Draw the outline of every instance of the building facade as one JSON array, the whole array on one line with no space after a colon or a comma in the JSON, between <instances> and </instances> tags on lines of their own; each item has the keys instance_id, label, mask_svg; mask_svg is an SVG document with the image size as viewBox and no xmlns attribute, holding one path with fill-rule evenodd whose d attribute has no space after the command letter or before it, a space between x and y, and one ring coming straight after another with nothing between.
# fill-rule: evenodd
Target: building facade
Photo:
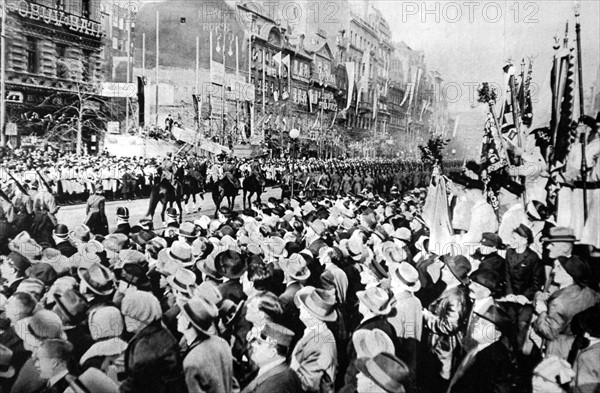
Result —
<instances>
[{"instance_id":1,"label":"building facade","mask_svg":"<svg viewBox=\"0 0 600 393\"><path fill-rule=\"evenodd\" d=\"M65 95L78 93L82 86L94 84L103 80L102 60L103 56L103 31L100 23L99 0L33 1L20 0L7 2L6 36L6 69L5 73L7 122L6 127L7 136L14 139L19 135L26 135L30 133L41 135L51 126L51 119L46 116L64 105Z\"/></svg>"}]
</instances>

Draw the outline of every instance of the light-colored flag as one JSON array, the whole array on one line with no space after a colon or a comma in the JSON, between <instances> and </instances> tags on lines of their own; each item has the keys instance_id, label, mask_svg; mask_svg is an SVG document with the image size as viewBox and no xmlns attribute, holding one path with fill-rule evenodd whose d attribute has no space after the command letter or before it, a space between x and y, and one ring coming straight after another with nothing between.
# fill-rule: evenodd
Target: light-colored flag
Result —
<instances>
[{"instance_id":1,"label":"light-colored flag","mask_svg":"<svg viewBox=\"0 0 600 393\"><path fill-rule=\"evenodd\" d=\"M452 136L454 138L456 135L459 123L460 116L457 116L455 120L454 128Z\"/></svg>"},{"instance_id":2,"label":"light-colored flag","mask_svg":"<svg viewBox=\"0 0 600 393\"><path fill-rule=\"evenodd\" d=\"M272 56L273 61L277 63L278 65L278 77L281 77L282 56L282 53L281 51Z\"/></svg>"},{"instance_id":3,"label":"light-colored flag","mask_svg":"<svg viewBox=\"0 0 600 393\"><path fill-rule=\"evenodd\" d=\"M451 245L453 230L450 220L449 215L448 198L446 190L446 183L443 176L436 176L436 185L430 184L426 200L423 209L422 218L426 223L430 231L429 249L439 255L443 255L447 253L451 252Z\"/></svg>"},{"instance_id":4,"label":"light-colored flag","mask_svg":"<svg viewBox=\"0 0 600 393\"><path fill-rule=\"evenodd\" d=\"M353 62L346 62L345 65L347 76L348 84L347 99L347 103L345 109L346 110L350 107L354 90L355 80L355 63Z\"/></svg>"}]
</instances>

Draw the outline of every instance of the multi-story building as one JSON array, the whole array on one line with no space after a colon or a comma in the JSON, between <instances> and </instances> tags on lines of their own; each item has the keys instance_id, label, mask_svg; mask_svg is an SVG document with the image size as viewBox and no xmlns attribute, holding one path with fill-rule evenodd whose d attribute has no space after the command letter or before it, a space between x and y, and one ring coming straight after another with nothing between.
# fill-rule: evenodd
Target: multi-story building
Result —
<instances>
[{"instance_id":1,"label":"multi-story building","mask_svg":"<svg viewBox=\"0 0 600 393\"><path fill-rule=\"evenodd\" d=\"M337 94L336 64L333 52L328 45L326 31L318 31L307 39L306 34L292 35L274 20L243 5L238 5L239 12L245 14L239 19L248 21L248 28L252 34L251 43L252 58L250 83L255 87L255 101L254 108L256 120L254 134L259 135L266 131L267 140L271 140L273 146L285 147L288 140L287 135L292 128L300 129L301 140L331 141L334 134L331 130L335 123L338 109Z\"/></svg>"},{"instance_id":2,"label":"multi-story building","mask_svg":"<svg viewBox=\"0 0 600 393\"><path fill-rule=\"evenodd\" d=\"M133 42L135 42L135 21L137 18L137 13L135 9L126 4L123 6L116 2L110 2L107 0L100 4L101 21L103 30L106 33L103 40L105 49L103 52L103 69L106 81L113 82L133 82ZM128 62L128 55L130 59ZM129 73L127 69L129 66Z\"/></svg>"},{"instance_id":3,"label":"multi-story building","mask_svg":"<svg viewBox=\"0 0 600 393\"><path fill-rule=\"evenodd\" d=\"M99 0L31 1L21 0L6 2L6 71L5 75L6 87L7 133L9 137L32 132L42 134L48 125L44 121L44 116L64 106L65 95L76 93L82 85L100 82L102 78L103 33L100 21Z\"/></svg>"}]
</instances>

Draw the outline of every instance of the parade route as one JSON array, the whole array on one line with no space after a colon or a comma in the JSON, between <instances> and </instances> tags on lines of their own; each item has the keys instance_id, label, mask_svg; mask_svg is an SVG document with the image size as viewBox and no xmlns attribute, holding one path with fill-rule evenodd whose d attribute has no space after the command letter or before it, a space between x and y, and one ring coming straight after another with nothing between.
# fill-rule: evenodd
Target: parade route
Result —
<instances>
[{"instance_id":1,"label":"parade route","mask_svg":"<svg viewBox=\"0 0 600 393\"><path fill-rule=\"evenodd\" d=\"M109 224L109 228L111 232L116 228L116 211L118 207L123 206L128 207L130 214L130 226L136 225L145 215L148 207L148 198L143 198L127 201L119 200L106 202L105 209ZM70 230L84 221L86 216L86 204L82 204L61 206L57 214L58 222L66 224ZM213 216L215 210L215 206L210 193L204 193L204 200L198 199L196 205L200 207L200 210L194 213L186 214L185 206L183 208L183 220L193 220L203 215ZM267 187L265 191L261 196L261 200L264 202L270 197L281 197L281 187ZM161 204L159 204L154 216L154 228L158 229L163 227L160 217ZM236 198L234 210L242 210L242 190Z\"/></svg>"}]
</instances>

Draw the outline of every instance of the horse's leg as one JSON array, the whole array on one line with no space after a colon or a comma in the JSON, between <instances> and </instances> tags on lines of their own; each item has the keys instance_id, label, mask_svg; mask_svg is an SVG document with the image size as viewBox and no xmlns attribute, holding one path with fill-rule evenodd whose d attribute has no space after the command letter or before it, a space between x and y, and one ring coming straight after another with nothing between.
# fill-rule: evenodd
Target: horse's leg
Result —
<instances>
[{"instance_id":1,"label":"horse's leg","mask_svg":"<svg viewBox=\"0 0 600 393\"><path fill-rule=\"evenodd\" d=\"M246 209L246 200L247 192L245 188L243 190L243 209Z\"/></svg>"},{"instance_id":2,"label":"horse's leg","mask_svg":"<svg viewBox=\"0 0 600 393\"><path fill-rule=\"evenodd\" d=\"M167 207L167 202L165 201L166 202L161 202L162 206L161 215L161 220L164 225L164 217Z\"/></svg>"},{"instance_id":3,"label":"horse's leg","mask_svg":"<svg viewBox=\"0 0 600 393\"><path fill-rule=\"evenodd\" d=\"M261 188L260 186L256 192L257 196L257 202L260 203L261 203L261 198L262 190L262 186Z\"/></svg>"},{"instance_id":4,"label":"horse's leg","mask_svg":"<svg viewBox=\"0 0 600 393\"><path fill-rule=\"evenodd\" d=\"M182 223L183 212L182 208L181 199L178 198L176 201L177 207L178 205L179 213L179 223Z\"/></svg>"},{"instance_id":5,"label":"horse's leg","mask_svg":"<svg viewBox=\"0 0 600 393\"><path fill-rule=\"evenodd\" d=\"M256 192L257 200L258 203L262 202L261 201L262 187L263 186L259 186Z\"/></svg>"}]
</instances>

